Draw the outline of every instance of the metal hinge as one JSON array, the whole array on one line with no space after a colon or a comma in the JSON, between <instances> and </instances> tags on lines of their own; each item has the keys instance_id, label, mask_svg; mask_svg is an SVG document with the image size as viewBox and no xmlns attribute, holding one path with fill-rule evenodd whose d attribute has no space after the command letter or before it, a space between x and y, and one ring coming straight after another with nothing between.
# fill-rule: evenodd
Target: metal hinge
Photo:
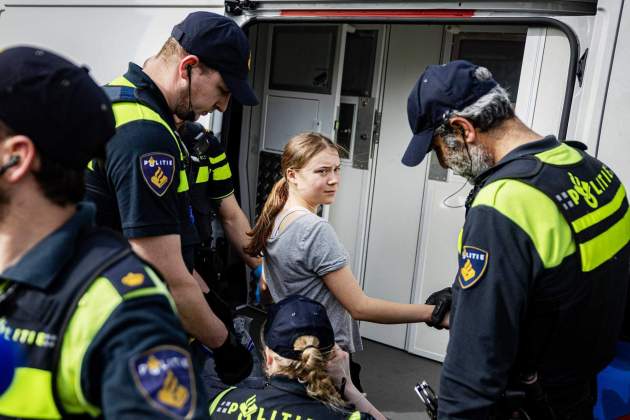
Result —
<instances>
[{"instance_id":1,"label":"metal hinge","mask_svg":"<svg viewBox=\"0 0 630 420\"><path fill-rule=\"evenodd\" d=\"M577 64L576 74L577 80L578 78L579 87L582 87L584 75L585 73L586 65L589 49L587 48L579 60Z\"/></svg>"},{"instance_id":2,"label":"metal hinge","mask_svg":"<svg viewBox=\"0 0 630 420\"><path fill-rule=\"evenodd\" d=\"M243 0L225 0L225 10L226 14L229 14L235 16L239 16L245 11L252 11L257 9L258 5L257 1Z\"/></svg>"},{"instance_id":3,"label":"metal hinge","mask_svg":"<svg viewBox=\"0 0 630 420\"><path fill-rule=\"evenodd\" d=\"M381 121L382 117L382 112L377 110L376 110L374 115L373 132L373 144L378 144L380 140Z\"/></svg>"}]
</instances>

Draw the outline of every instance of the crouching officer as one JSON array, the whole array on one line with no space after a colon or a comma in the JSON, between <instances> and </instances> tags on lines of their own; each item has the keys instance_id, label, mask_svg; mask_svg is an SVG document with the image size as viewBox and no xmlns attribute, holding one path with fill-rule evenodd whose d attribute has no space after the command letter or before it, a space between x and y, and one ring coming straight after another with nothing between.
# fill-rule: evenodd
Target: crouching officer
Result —
<instances>
[{"instance_id":1,"label":"crouching officer","mask_svg":"<svg viewBox=\"0 0 630 420\"><path fill-rule=\"evenodd\" d=\"M258 275L254 280L257 282L262 270L261 259L250 256L243 251L250 239L247 233L251 228L249 221L236 200L230 166L223 147L218 139L198 122L184 122L179 129L180 136L190 155L190 195L191 209L200 242L195 248L194 267L205 281L211 290L219 294L223 299L227 299L226 292L232 279L221 279L225 266L225 250L212 227L213 221L216 217L220 222L229 242L242 260ZM211 307L216 312L215 306L211 303Z\"/></svg>"},{"instance_id":2,"label":"crouching officer","mask_svg":"<svg viewBox=\"0 0 630 420\"><path fill-rule=\"evenodd\" d=\"M596 375L613 358L622 323L628 284L627 270L630 259L630 214L624 187L611 169L572 143L561 143L553 136L542 137L524 125L514 114L508 94L493 78L488 70L465 61L455 61L443 66L429 66L418 80L408 99L408 117L414 136L403 158L403 164L416 166L431 149L435 150L440 164L469 179L475 185L466 204L466 219L459 241L459 268L453 286L453 302L450 317L450 338L441 376L438 415L440 419L463 419L508 418L515 409L524 409L531 418L590 419L597 392L594 386Z\"/></svg>"},{"instance_id":3,"label":"crouching officer","mask_svg":"<svg viewBox=\"0 0 630 420\"><path fill-rule=\"evenodd\" d=\"M200 406L206 399L200 395L186 346L186 336L176 315L170 296L158 275L132 252L126 240L114 232L93 227L94 209L91 204L78 202L83 196L83 171L89 159L103 154L105 144L116 131L110 101L85 70L48 51L19 46L0 52L0 335L12 342L19 354L12 382L0 398L0 418L64 418L70 416L116 418L203 418Z\"/></svg>"},{"instance_id":4,"label":"crouching officer","mask_svg":"<svg viewBox=\"0 0 630 420\"><path fill-rule=\"evenodd\" d=\"M292 295L269 307L263 330L262 341L265 371L269 377L268 383L261 387L241 388L231 387L221 391L212 400L209 410L212 419L317 419L384 420L385 418L351 382L348 354L335 345L333 328L323 305L311 299L298 295Z\"/></svg>"}]
</instances>

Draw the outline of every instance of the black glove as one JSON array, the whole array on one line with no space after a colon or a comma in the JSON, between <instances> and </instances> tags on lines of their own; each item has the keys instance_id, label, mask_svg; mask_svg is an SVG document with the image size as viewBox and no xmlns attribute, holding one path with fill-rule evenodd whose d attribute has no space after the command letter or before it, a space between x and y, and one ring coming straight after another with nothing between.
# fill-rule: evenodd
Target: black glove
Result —
<instances>
[{"instance_id":1,"label":"black glove","mask_svg":"<svg viewBox=\"0 0 630 420\"><path fill-rule=\"evenodd\" d=\"M222 382L228 385L233 385L245 379L251 373L253 365L253 360L249 351L239 343L235 335L228 330L228 336L225 342L218 348L212 349L215 363L215 371Z\"/></svg>"},{"instance_id":2,"label":"black glove","mask_svg":"<svg viewBox=\"0 0 630 420\"><path fill-rule=\"evenodd\" d=\"M430 295L427 299L425 303L429 305L436 305L432 313L430 322L427 322L427 325L439 329L443 329L440 325L444 318L450 310L452 301L452 291L450 287L447 287Z\"/></svg>"}]
</instances>

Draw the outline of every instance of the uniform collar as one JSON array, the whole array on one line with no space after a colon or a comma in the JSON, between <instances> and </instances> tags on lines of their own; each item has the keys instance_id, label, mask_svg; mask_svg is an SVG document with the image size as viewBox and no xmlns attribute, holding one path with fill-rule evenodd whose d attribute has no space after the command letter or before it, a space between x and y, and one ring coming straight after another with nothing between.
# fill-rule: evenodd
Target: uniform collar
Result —
<instances>
[{"instance_id":1,"label":"uniform collar","mask_svg":"<svg viewBox=\"0 0 630 420\"><path fill-rule=\"evenodd\" d=\"M549 135L540 140L535 141L524 144L516 148L511 151L500 160L497 164L502 164L508 161L514 160L527 155L531 155L539 153L550 149L559 146L560 142L553 135Z\"/></svg>"},{"instance_id":2,"label":"uniform collar","mask_svg":"<svg viewBox=\"0 0 630 420\"><path fill-rule=\"evenodd\" d=\"M306 388L306 384L301 384L298 380L289 378L290 377L279 375L275 375L269 378L269 384L273 387L280 390L293 394L302 395L311 398L308 394Z\"/></svg>"},{"instance_id":3,"label":"uniform collar","mask_svg":"<svg viewBox=\"0 0 630 420\"><path fill-rule=\"evenodd\" d=\"M73 257L75 250L74 246L79 235L94 223L95 209L93 204L85 202L78 204L76 213L65 223L47 236L26 253L15 265L9 267L0 274L0 278L13 282L25 284L44 290L48 288L66 264Z\"/></svg>"},{"instance_id":4,"label":"uniform collar","mask_svg":"<svg viewBox=\"0 0 630 420\"><path fill-rule=\"evenodd\" d=\"M173 113L168 104L162 92L152 79L145 73L141 67L130 61L127 73L125 73L124 77L136 86L139 99L159 114L171 127L175 127L175 122L173 117Z\"/></svg>"},{"instance_id":5,"label":"uniform collar","mask_svg":"<svg viewBox=\"0 0 630 420\"><path fill-rule=\"evenodd\" d=\"M524 144L514 149L507 154L494 166L476 177L473 183L475 185L480 185L492 174L509 162L519 159L525 156L533 155L553 148L559 146L560 142L553 135L549 135L540 140L535 141Z\"/></svg>"}]
</instances>

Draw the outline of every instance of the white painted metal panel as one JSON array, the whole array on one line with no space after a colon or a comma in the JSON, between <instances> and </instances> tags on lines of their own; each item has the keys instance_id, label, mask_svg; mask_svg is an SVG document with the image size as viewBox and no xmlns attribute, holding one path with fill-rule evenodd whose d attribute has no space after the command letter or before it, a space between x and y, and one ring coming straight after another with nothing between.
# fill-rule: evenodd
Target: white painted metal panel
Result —
<instances>
[{"instance_id":1,"label":"white painted metal panel","mask_svg":"<svg viewBox=\"0 0 630 420\"><path fill-rule=\"evenodd\" d=\"M317 131L319 123L319 100L304 98L269 95L265 97L267 116L264 131L264 149L271 151L282 152L284 146L291 137L301 132L308 131Z\"/></svg>"},{"instance_id":2,"label":"white painted metal panel","mask_svg":"<svg viewBox=\"0 0 630 420\"><path fill-rule=\"evenodd\" d=\"M537 98L531 128L541 135L553 134L558 135L563 108L570 54L570 49L568 41L565 35L555 28L547 28L542 64L540 71ZM534 64L525 62L523 66L530 66Z\"/></svg>"},{"instance_id":3,"label":"white painted metal panel","mask_svg":"<svg viewBox=\"0 0 630 420\"><path fill-rule=\"evenodd\" d=\"M417 78L427 65L439 62L442 36L442 26L392 26L390 38L388 60L386 67L381 136L376 159L376 168L364 282L364 290L368 295L402 303L410 303L414 272L426 162L415 168L406 168L400 161L411 137L406 116L406 99ZM382 325L363 322L361 326L362 336L400 348L404 348L407 325Z\"/></svg>"},{"instance_id":4,"label":"white painted metal panel","mask_svg":"<svg viewBox=\"0 0 630 420\"><path fill-rule=\"evenodd\" d=\"M455 276L458 265L457 256L457 243L458 233L464 223L465 211L463 206L470 187L467 186L456 195L445 200L460 188L465 181L460 177L454 177L451 173L452 182L444 182L428 180L423 205L422 228L422 238L420 250L418 254L418 267L416 277L416 288L414 298L415 303L424 303L430 294L451 285ZM426 357L439 361L443 361L448 341L448 331L431 328L422 323L410 328L408 351Z\"/></svg>"},{"instance_id":5,"label":"white painted metal panel","mask_svg":"<svg viewBox=\"0 0 630 420\"><path fill-rule=\"evenodd\" d=\"M626 2L624 8L618 35L610 81L608 87L601 133L599 140L598 157L613 169L627 188L630 184L630 155L629 148L630 142L628 126L628 115L630 115L630 79L627 72L630 67L630 26L630 2Z\"/></svg>"},{"instance_id":6,"label":"white painted metal panel","mask_svg":"<svg viewBox=\"0 0 630 420\"><path fill-rule=\"evenodd\" d=\"M86 64L91 70L92 76L100 83L105 83L125 72L129 61L133 61L140 65L149 57L157 53L170 34L171 29L189 13L200 8L173 7L12 7L8 6L0 17L0 48L18 44L29 44L44 47L64 55L77 63ZM221 13L223 8L216 8L211 10Z\"/></svg>"}]
</instances>

